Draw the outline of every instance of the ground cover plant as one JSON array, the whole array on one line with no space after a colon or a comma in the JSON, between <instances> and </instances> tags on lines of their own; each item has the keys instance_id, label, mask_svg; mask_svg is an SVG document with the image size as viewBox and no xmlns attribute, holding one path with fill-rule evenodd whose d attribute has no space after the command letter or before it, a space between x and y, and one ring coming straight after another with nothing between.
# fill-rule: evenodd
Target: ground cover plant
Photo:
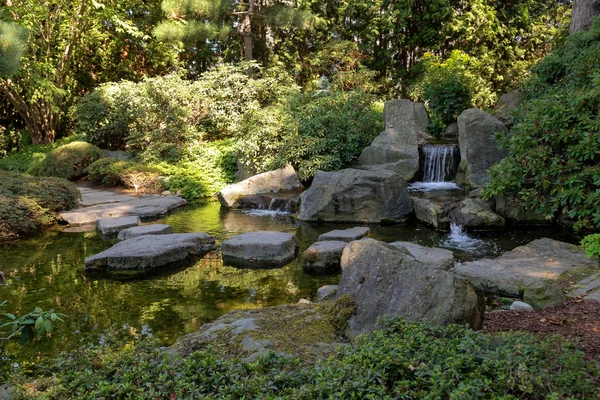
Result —
<instances>
[{"instance_id":1,"label":"ground cover plant","mask_svg":"<svg viewBox=\"0 0 600 400\"><path fill-rule=\"evenodd\" d=\"M192 398L269 399L386 398L427 399L442 398L501 399L591 398L598 393L599 370L596 364L587 363L571 343L558 337L541 339L526 333L503 333L485 334L460 326L439 327L396 319L385 321L382 329L359 337L353 344L341 346L331 359L304 366L298 359L272 354L261 357L256 362L243 362L222 357L211 347L182 359L147 340L137 343L86 346L57 360L36 377L19 376L15 378L17 398L57 399L82 398Z\"/></svg>"},{"instance_id":2,"label":"ground cover plant","mask_svg":"<svg viewBox=\"0 0 600 400\"><path fill-rule=\"evenodd\" d=\"M0 240L5 240L17 238L23 235L29 235L39 232L41 228L56 222L58 212L71 209L77 207L80 194L76 186L65 179L50 177L34 177L19 173L0 170Z\"/></svg>"}]
</instances>

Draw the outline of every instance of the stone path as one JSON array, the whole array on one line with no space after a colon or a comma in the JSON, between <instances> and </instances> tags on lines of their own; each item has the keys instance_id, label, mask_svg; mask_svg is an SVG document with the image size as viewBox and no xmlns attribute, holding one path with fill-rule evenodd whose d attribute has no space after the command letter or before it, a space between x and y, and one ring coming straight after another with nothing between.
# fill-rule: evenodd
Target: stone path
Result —
<instances>
[{"instance_id":1,"label":"stone path","mask_svg":"<svg viewBox=\"0 0 600 400\"><path fill-rule=\"evenodd\" d=\"M568 297L576 298L580 296L586 299L600 301L600 272L593 274L575 284L575 289L568 293Z\"/></svg>"},{"instance_id":2,"label":"stone path","mask_svg":"<svg viewBox=\"0 0 600 400\"><path fill-rule=\"evenodd\" d=\"M130 196L117 194L110 192L84 187L79 187L82 197L80 204L80 208L74 210L61 213L60 217L71 226L75 226L93 224L99 219L127 216L138 216L143 220L148 220L158 218L177 208L187 204L186 200L178 196L171 195L167 196L153 195L141 198Z\"/></svg>"}]
</instances>

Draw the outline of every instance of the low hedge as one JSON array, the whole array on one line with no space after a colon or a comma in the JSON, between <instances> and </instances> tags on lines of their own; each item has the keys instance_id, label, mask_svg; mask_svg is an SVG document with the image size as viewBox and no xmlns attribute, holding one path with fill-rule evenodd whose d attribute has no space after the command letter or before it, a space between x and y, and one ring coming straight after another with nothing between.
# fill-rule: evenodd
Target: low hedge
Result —
<instances>
[{"instance_id":1,"label":"low hedge","mask_svg":"<svg viewBox=\"0 0 600 400\"><path fill-rule=\"evenodd\" d=\"M38 165L30 166L28 172L36 175L45 176L51 176L69 179L75 179L87 175L87 167L97 160L103 158L103 151L97 147L89 143L81 141L77 141L56 148L49 152L42 161Z\"/></svg>"},{"instance_id":2,"label":"low hedge","mask_svg":"<svg viewBox=\"0 0 600 400\"><path fill-rule=\"evenodd\" d=\"M587 363L571 343L558 337L544 339L525 333L483 334L461 326L438 327L396 319L386 322L383 329L360 337L351 345L342 345L335 356L315 365L304 365L297 359L271 354L252 362L226 359L210 348L192 354L184 359L175 356L151 342L143 341L137 345L87 346L55 361L35 378L23 376L15 378L16 398L57 399L129 398L148 399L194 398L213 399L393 399L574 399L593 398L597 395L599 372L597 364Z\"/></svg>"},{"instance_id":3,"label":"low hedge","mask_svg":"<svg viewBox=\"0 0 600 400\"><path fill-rule=\"evenodd\" d=\"M43 227L56 221L58 212L78 207L79 192L76 186L64 179L51 177L36 177L14 172L8 172L0 170L0 241L12 239L36 233Z\"/></svg>"}]
</instances>

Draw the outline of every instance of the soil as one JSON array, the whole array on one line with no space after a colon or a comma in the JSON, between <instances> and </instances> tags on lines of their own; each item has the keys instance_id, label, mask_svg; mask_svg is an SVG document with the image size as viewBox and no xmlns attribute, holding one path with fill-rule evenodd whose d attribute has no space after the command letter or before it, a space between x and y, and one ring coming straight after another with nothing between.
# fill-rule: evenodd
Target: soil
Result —
<instances>
[{"instance_id":1,"label":"soil","mask_svg":"<svg viewBox=\"0 0 600 400\"><path fill-rule=\"evenodd\" d=\"M600 302L589 300L577 299L563 305L533 312L497 311L486 313L483 330L487 332L510 331L523 331L532 333L542 336L561 335L573 341L580 350L584 352L586 358L600 362Z\"/></svg>"}]
</instances>

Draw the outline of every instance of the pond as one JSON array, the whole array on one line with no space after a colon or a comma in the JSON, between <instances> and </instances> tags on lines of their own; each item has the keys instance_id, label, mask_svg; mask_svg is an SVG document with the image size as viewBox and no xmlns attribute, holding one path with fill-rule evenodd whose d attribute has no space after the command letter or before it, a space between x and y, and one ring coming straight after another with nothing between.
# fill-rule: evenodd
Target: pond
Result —
<instances>
[{"instance_id":1,"label":"pond","mask_svg":"<svg viewBox=\"0 0 600 400\"><path fill-rule=\"evenodd\" d=\"M104 333L109 329L151 334L167 345L175 341L177 337L197 330L201 325L235 309L271 306L296 302L302 298L314 300L319 286L338 283L339 276L312 276L304 273L299 258L281 269L240 269L224 265L218 252L212 252L188 268L171 271L162 271L144 279L123 280L87 275L83 269L84 259L111 246L114 242L104 241L94 232L66 232L57 228L34 238L0 245L0 270L6 275L6 286L0 286L0 299L8 302L3 312L22 315L40 306L44 310L52 308L69 316L50 339L22 346L15 340L4 342L1 364L6 368L29 368L76 346L83 341L101 341ZM217 202L187 207L158 222L171 224L176 233L200 231L213 235L219 243L242 232L265 230L295 232L300 241L300 254L324 232L351 227L357 224L313 224L299 223L291 216L265 212L224 211ZM575 239L554 228L512 230L493 233L468 235L457 230L451 233L437 232L416 223L402 225L370 225L372 238L387 241L409 241L428 246L440 246L452 249L458 259L470 259L496 255L537 238L546 237L568 241Z\"/></svg>"}]
</instances>

